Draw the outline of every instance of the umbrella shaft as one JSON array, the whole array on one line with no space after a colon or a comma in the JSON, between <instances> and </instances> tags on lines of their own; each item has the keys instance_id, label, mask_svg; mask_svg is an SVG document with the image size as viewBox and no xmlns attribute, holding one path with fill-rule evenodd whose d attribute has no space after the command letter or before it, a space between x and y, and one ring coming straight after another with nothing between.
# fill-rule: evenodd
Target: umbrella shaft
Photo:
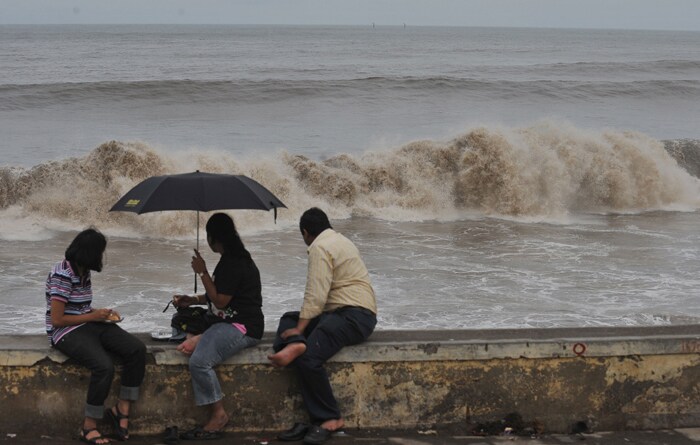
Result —
<instances>
[{"instance_id":1,"label":"umbrella shaft","mask_svg":"<svg viewBox=\"0 0 700 445\"><path fill-rule=\"evenodd\" d=\"M199 211L198 209L196 214L197 224L197 229L196 244L196 248L198 252L199 250L199 230L200 224ZM194 292L196 296L197 290L197 275L198 274L194 273Z\"/></svg>"}]
</instances>

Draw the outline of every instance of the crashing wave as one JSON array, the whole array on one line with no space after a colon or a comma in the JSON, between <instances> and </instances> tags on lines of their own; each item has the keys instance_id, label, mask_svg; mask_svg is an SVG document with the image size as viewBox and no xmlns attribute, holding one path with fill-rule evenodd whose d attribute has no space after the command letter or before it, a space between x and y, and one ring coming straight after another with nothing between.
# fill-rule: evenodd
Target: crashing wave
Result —
<instances>
[{"instance_id":1,"label":"crashing wave","mask_svg":"<svg viewBox=\"0 0 700 445\"><path fill-rule=\"evenodd\" d=\"M0 209L17 208L25 216L48 226L55 221L128 230L137 233L173 236L191 232L192 218L183 218L181 212L164 212L142 216L107 211L116 200L137 183L150 176L198 170L203 171L249 175L267 187L288 205L290 211L281 211L280 220L292 223L305 208L315 205L323 207L336 219L359 215L391 220L461 219L468 215L480 215L547 219L578 212L635 212L663 209L697 209L700 205L700 182L696 176L700 171L700 158L697 141L671 141L664 143L639 133L614 131L590 132L559 123L546 122L525 128L476 128L449 141L415 141L393 150L367 152L360 156L341 154L322 161L284 152L266 159L239 160L226 153L197 151L182 153L163 153L143 143L109 141L83 157L43 163L28 169L12 167L0 168ZM253 213L244 217L255 220L271 219L264 215Z\"/></svg>"}]
</instances>

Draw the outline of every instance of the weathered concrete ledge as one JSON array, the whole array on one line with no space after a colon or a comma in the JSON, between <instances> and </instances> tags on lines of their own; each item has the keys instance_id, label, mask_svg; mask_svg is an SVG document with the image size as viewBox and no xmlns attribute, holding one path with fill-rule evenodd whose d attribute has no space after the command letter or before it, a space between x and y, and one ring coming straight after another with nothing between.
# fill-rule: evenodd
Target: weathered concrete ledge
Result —
<instances>
[{"instance_id":1,"label":"weathered concrete ledge","mask_svg":"<svg viewBox=\"0 0 700 445\"><path fill-rule=\"evenodd\" d=\"M527 422L538 421L548 432L566 432L574 422L582 421L599 430L680 428L700 426L700 325L647 327L554 329L427 331L379 331L367 343L342 350L327 366L348 427L401 428L435 426L465 426L470 423L498 420L508 413L519 412ZM54 434L73 433L81 417L89 374L49 347L44 336L0 336L0 431L37 429ZM271 349L271 337L268 333L261 344L234 357L217 369L226 395L225 403L232 416L229 428L236 431L280 430L297 420L304 419L299 392L292 371L271 368L266 358ZM161 432L166 424L190 425L201 421L205 414L194 406L186 360L171 344L152 341L144 335L150 353L142 398L135 407L131 431L144 434ZM118 376L112 393L116 394Z\"/></svg>"}]
</instances>

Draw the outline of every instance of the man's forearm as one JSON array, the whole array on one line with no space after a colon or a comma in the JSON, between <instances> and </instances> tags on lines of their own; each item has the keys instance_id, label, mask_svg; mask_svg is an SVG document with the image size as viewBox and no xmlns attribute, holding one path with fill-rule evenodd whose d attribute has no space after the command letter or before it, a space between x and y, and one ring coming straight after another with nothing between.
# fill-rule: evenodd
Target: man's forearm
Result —
<instances>
[{"instance_id":1,"label":"man's forearm","mask_svg":"<svg viewBox=\"0 0 700 445\"><path fill-rule=\"evenodd\" d=\"M308 326L311 320L309 319L299 318L297 325L297 330L298 328L299 332L303 334L303 333Z\"/></svg>"}]
</instances>

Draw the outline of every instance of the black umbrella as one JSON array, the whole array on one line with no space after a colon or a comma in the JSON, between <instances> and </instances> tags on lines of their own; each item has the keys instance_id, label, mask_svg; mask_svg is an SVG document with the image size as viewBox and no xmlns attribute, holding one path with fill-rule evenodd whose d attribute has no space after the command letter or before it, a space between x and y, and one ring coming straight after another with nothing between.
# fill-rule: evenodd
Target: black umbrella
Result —
<instances>
[{"instance_id":1,"label":"black umbrella","mask_svg":"<svg viewBox=\"0 0 700 445\"><path fill-rule=\"evenodd\" d=\"M277 208L287 208L284 204L266 188L256 181L243 175L235 175L206 173L198 172L150 177L136 185L114 204L110 211L125 211L139 214L158 211L179 210L197 210L197 249L199 249L199 211L207 211L227 209L252 209L267 210L274 209L275 221L277 216Z\"/></svg>"}]
</instances>

